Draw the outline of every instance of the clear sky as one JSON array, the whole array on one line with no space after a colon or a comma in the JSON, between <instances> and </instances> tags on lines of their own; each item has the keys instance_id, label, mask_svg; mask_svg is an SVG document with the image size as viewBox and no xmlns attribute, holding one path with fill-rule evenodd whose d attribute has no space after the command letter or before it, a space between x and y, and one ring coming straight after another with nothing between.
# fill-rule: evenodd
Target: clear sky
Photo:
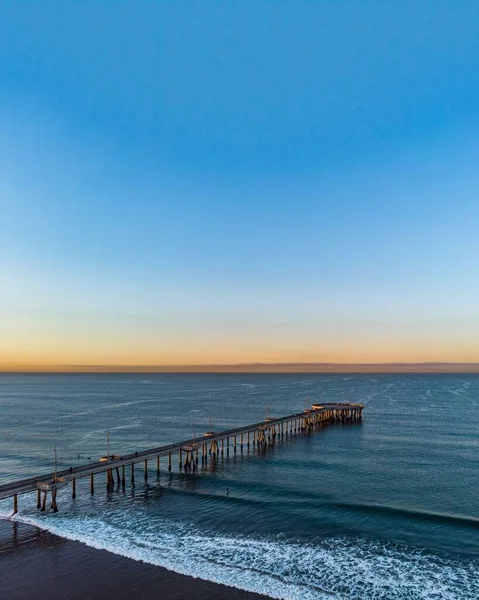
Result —
<instances>
[{"instance_id":1,"label":"clear sky","mask_svg":"<svg viewBox=\"0 0 479 600\"><path fill-rule=\"evenodd\" d=\"M318 361L359 362L398 361L479 361L479 4L477 0L325 1L321 0L169 1L2 1L0 5L0 365L130 365Z\"/></svg>"}]
</instances>

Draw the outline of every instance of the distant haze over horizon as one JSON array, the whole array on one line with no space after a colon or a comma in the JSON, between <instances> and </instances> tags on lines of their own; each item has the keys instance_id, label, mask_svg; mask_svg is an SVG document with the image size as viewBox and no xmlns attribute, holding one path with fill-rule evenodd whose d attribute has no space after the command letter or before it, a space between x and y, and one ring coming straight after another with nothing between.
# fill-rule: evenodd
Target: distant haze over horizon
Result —
<instances>
[{"instance_id":1,"label":"distant haze over horizon","mask_svg":"<svg viewBox=\"0 0 479 600\"><path fill-rule=\"evenodd\" d=\"M102 370L107 365L202 369L199 365L287 364L479 363L479 166L479 2L473 1L334 2L166 2L105 2L7 2L0 7L0 74L2 85L0 112L0 370L52 370L63 364Z\"/></svg>"},{"instance_id":2,"label":"distant haze over horizon","mask_svg":"<svg viewBox=\"0 0 479 600\"><path fill-rule=\"evenodd\" d=\"M242 373L326 373L371 373L425 373L479 373L479 363L429 363L424 363L261 363L239 364L193 365L90 365L10 366L0 367L0 373L114 373Z\"/></svg>"}]
</instances>

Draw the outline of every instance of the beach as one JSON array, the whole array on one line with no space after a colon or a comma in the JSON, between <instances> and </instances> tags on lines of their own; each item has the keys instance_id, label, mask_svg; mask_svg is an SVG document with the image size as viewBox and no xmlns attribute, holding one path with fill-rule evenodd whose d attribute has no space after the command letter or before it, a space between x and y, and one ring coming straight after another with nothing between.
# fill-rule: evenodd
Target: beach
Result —
<instances>
[{"instance_id":1,"label":"beach","mask_svg":"<svg viewBox=\"0 0 479 600\"><path fill-rule=\"evenodd\" d=\"M76 599L99 600L105 598L121 598L176 600L261 600L267 597L172 572L160 567L122 557L106 551L92 548L81 543L63 539L46 531L20 522L0 520L0 598L11 600L24 600L46 598L51 600Z\"/></svg>"}]
</instances>

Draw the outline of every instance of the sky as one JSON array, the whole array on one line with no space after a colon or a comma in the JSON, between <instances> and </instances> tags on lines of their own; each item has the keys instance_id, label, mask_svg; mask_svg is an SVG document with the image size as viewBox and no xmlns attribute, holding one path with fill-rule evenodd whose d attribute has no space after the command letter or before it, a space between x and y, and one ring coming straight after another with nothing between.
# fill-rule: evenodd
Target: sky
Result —
<instances>
[{"instance_id":1,"label":"sky","mask_svg":"<svg viewBox=\"0 0 479 600\"><path fill-rule=\"evenodd\" d=\"M136 1L3 0L0 4L0 368L117 365L187 365L261 362L479 362L479 4L474 0L374 1L260 0L200 2Z\"/></svg>"}]
</instances>

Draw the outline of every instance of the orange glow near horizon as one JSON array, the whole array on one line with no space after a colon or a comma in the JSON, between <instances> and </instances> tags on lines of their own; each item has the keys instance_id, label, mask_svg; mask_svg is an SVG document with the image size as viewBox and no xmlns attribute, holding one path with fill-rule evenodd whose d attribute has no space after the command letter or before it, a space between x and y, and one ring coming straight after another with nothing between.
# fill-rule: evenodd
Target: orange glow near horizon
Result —
<instances>
[{"instance_id":1,"label":"orange glow near horizon","mask_svg":"<svg viewBox=\"0 0 479 600\"><path fill-rule=\"evenodd\" d=\"M472 295L461 296L463 304L451 310L452 297L442 294L440 307L433 304L435 293L416 290L416 296L400 295L393 290L369 290L353 297L339 290L327 294L316 289L285 290L281 287L221 288L210 290L196 282L186 289L161 290L158 283L137 285L128 278L93 279L85 275L39 274L26 269L10 269L10 282L4 277L11 295L0 297L0 371L114 370L161 369L187 366L193 370L208 366L268 365L323 363L339 365L361 365L387 363L479 363L478 319Z\"/></svg>"},{"instance_id":2,"label":"orange glow near horizon","mask_svg":"<svg viewBox=\"0 0 479 600\"><path fill-rule=\"evenodd\" d=\"M349 344L331 340L329 344L324 342L313 347L310 341L303 344L298 340L284 340L279 346L291 349L272 349L266 342L252 344L252 348L247 348L244 343L231 342L230 346L214 340L209 343L183 339L175 343L143 344L139 341L123 344L98 340L90 346L70 340L68 344L53 340L43 343L33 339L28 346L18 343L18 339L9 343L0 342L0 371L21 371L118 370L136 370L142 367L149 369L186 366L194 369L211 366L225 367L230 366L273 365L276 371L282 365L310 365L317 363L336 365L363 365L366 370L368 364L415 363L447 363L466 364L479 363L479 356L476 349L467 344L438 344L434 346L414 340L392 340L388 346L382 341L354 340Z\"/></svg>"}]
</instances>

